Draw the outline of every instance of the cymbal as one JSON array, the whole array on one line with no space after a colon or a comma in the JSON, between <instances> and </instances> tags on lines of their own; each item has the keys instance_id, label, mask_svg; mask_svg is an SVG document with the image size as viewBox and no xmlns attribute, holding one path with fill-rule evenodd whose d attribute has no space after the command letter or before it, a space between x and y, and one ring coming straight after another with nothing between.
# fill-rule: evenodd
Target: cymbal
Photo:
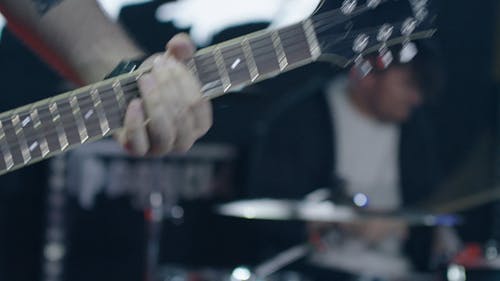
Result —
<instances>
[{"instance_id":1,"label":"cymbal","mask_svg":"<svg viewBox=\"0 0 500 281\"><path fill-rule=\"evenodd\" d=\"M373 219L381 219L401 221L411 225L420 225L427 226L444 225L448 226L457 224L461 222L461 217L450 214L435 214L412 210L371 210L343 205L336 204L330 201L315 202L294 200L264 199L255 199L253 200L245 200L232 202L218 206L216 212L222 215L241 218L250 219L287 221L290 220L345 223L350 222L360 222Z\"/></svg>"}]
</instances>

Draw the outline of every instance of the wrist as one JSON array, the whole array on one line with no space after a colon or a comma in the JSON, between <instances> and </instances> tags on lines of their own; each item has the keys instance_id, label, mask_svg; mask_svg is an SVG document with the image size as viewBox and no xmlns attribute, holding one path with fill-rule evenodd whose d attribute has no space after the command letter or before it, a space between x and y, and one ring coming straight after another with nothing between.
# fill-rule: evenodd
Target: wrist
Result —
<instances>
[{"instance_id":1,"label":"wrist","mask_svg":"<svg viewBox=\"0 0 500 281\"><path fill-rule=\"evenodd\" d=\"M76 68L80 75L81 80L86 84L93 83L101 80L115 68L122 60L130 58L131 59L140 58L145 56L146 53L137 48L130 48L127 50L118 50L116 47L114 51L109 48L103 48L99 51L95 50L88 52L93 54L92 56L88 54L77 57Z\"/></svg>"},{"instance_id":2,"label":"wrist","mask_svg":"<svg viewBox=\"0 0 500 281\"><path fill-rule=\"evenodd\" d=\"M136 58L128 59L121 60L115 67L112 71L107 74L104 78L105 79L111 78L119 75L129 73L134 71L138 69L141 65L148 57L147 55L143 55Z\"/></svg>"}]
</instances>

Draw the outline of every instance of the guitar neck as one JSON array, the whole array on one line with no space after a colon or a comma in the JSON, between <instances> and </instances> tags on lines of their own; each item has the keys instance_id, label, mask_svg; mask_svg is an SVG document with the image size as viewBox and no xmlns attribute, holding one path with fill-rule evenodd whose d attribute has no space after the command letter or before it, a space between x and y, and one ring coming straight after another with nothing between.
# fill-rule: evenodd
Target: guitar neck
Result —
<instances>
[{"instance_id":1,"label":"guitar neck","mask_svg":"<svg viewBox=\"0 0 500 281\"><path fill-rule=\"evenodd\" d=\"M129 102L138 95L137 79L150 69L141 69L131 73L119 76L0 114L0 175L44 159L79 145L111 135L123 125L123 117ZM203 95L209 98L213 98L276 75L316 60L321 53L311 19L278 30L257 32L200 50L186 63L192 73L201 81Z\"/></svg>"}]
</instances>

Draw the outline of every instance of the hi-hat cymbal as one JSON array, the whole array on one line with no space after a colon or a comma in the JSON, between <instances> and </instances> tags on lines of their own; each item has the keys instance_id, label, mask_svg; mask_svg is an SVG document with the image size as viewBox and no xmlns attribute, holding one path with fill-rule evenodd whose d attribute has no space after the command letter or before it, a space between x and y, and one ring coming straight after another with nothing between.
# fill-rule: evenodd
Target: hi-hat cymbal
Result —
<instances>
[{"instance_id":1,"label":"hi-hat cymbal","mask_svg":"<svg viewBox=\"0 0 500 281\"><path fill-rule=\"evenodd\" d=\"M370 210L343 205L339 205L329 201L316 202L292 200L264 199L257 199L253 200L247 200L237 201L221 205L217 208L217 212L222 215L250 219L275 220L295 220L321 222L360 222L372 219L383 219L401 221L408 224L413 225L435 226L436 225L454 225L460 223L460 217L450 214L434 214L412 210L394 210L388 211Z\"/></svg>"}]
</instances>

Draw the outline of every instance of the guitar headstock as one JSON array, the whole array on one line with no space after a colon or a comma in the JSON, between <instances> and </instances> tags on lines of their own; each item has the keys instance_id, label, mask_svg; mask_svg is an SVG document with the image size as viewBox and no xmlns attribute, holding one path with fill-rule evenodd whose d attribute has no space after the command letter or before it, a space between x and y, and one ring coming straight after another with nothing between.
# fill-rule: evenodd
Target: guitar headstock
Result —
<instances>
[{"instance_id":1,"label":"guitar headstock","mask_svg":"<svg viewBox=\"0 0 500 281\"><path fill-rule=\"evenodd\" d=\"M321 51L320 60L330 61L342 67L346 67L355 64L362 75L368 74L374 67L385 68L395 61L403 63L411 61L419 51L414 41L432 37L436 31L434 24L436 18L430 0L343 0L339 8L320 13L322 10L311 18L314 26ZM399 45L397 54L393 52L391 47ZM364 57L369 55L376 60L368 60Z\"/></svg>"}]
</instances>

